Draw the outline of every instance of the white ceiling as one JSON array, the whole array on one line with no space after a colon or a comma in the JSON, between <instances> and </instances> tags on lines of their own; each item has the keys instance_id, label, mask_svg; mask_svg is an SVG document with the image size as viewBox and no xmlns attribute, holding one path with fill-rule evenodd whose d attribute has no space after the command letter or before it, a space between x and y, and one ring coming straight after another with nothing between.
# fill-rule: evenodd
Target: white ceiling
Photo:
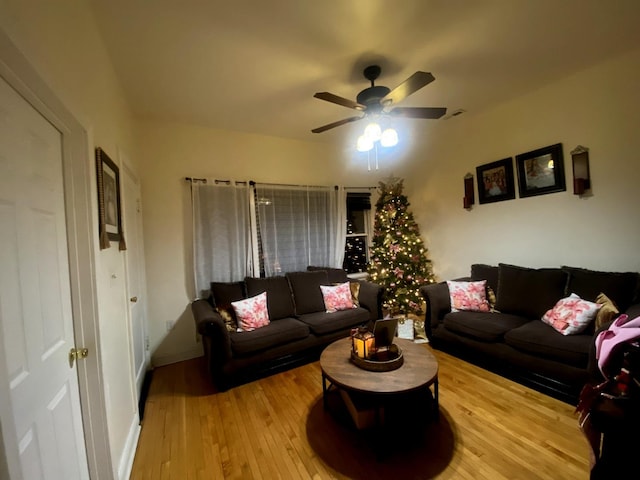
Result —
<instances>
[{"instance_id":1,"label":"white ceiling","mask_svg":"<svg viewBox=\"0 0 640 480\"><path fill-rule=\"evenodd\" d=\"M313 98L314 92L325 91L354 100L358 92L370 85L361 72L368 64L379 64L383 71L376 84L394 88L417 70L432 72L436 80L403 101L400 106L448 107L448 114L458 109L479 112L614 55L640 46L640 0L154 0L91 0L100 29L131 108L138 116L310 141L342 141L352 128L365 128L361 121L319 134L310 133L310 129L357 114L354 110ZM445 120L404 120L426 129L430 123Z\"/></svg>"}]
</instances>

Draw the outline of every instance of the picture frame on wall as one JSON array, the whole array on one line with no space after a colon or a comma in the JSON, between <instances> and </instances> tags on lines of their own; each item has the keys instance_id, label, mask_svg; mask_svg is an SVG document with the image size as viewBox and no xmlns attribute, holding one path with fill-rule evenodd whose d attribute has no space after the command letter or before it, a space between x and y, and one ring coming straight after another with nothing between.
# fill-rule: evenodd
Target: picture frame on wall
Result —
<instances>
[{"instance_id":1,"label":"picture frame on wall","mask_svg":"<svg viewBox=\"0 0 640 480\"><path fill-rule=\"evenodd\" d=\"M478 188L478 195L479 203L483 204L515 199L515 189L513 165L513 161L512 156L504 159L478 166L476 169L476 173Z\"/></svg>"},{"instance_id":2,"label":"picture frame on wall","mask_svg":"<svg viewBox=\"0 0 640 480\"><path fill-rule=\"evenodd\" d=\"M97 147L95 151L96 159L96 169L98 201L98 208L100 247L102 249L109 248L111 240L119 242L119 249L124 251L125 247L122 224L119 168L101 148Z\"/></svg>"},{"instance_id":3,"label":"picture frame on wall","mask_svg":"<svg viewBox=\"0 0 640 480\"><path fill-rule=\"evenodd\" d=\"M566 190L562 144L559 143L528 152L516 155L516 162L518 174L518 179L519 195L521 198L558 192Z\"/></svg>"}]
</instances>

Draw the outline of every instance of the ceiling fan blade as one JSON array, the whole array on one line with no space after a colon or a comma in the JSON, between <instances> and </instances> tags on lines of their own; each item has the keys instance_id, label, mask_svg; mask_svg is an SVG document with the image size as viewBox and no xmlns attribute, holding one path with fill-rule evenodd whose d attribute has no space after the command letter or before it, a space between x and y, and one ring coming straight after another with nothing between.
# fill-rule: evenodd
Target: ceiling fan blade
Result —
<instances>
[{"instance_id":1,"label":"ceiling fan blade","mask_svg":"<svg viewBox=\"0 0 640 480\"><path fill-rule=\"evenodd\" d=\"M361 111L365 110L366 107L354 101L332 94L328 92L318 92L314 94L314 97L323 100L343 106Z\"/></svg>"},{"instance_id":2,"label":"ceiling fan blade","mask_svg":"<svg viewBox=\"0 0 640 480\"><path fill-rule=\"evenodd\" d=\"M432 119L436 119L440 118L446 114L447 108L441 107L396 107L389 112L390 115L401 117L411 118Z\"/></svg>"},{"instance_id":3,"label":"ceiling fan blade","mask_svg":"<svg viewBox=\"0 0 640 480\"><path fill-rule=\"evenodd\" d=\"M365 118L362 116L355 116L353 117L345 118L345 119L328 124L311 130L314 133L321 133L330 129L349 123Z\"/></svg>"},{"instance_id":4,"label":"ceiling fan blade","mask_svg":"<svg viewBox=\"0 0 640 480\"><path fill-rule=\"evenodd\" d=\"M434 76L428 72L417 71L401 84L381 99L381 104L385 106L397 104L410 95L435 80Z\"/></svg>"}]
</instances>

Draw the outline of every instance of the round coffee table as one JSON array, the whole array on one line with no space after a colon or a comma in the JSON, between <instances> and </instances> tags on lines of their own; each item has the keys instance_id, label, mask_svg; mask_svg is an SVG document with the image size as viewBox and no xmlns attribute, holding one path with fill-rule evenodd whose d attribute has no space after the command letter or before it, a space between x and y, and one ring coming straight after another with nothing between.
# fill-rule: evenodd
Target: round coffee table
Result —
<instances>
[{"instance_id":1,"label":"round coffee table","mask_svg":"<svg viewBox=\"0 0 640 480\"><path fill-rule=\"evenodd\" d=\"M378 407L384 407L385 398L433 387L434 413L438 415L438 363L432 353L422 344L416 344L409 340L397 338L393 341L402 351L404 358L404 362L402 366L394 370L386 372L368 371L357 366L350 360L351 344L351 338L346 338L335 341L324 349L320 357L320 363L322 374L324 408L327 409L327 395L332 386L348 393L363 394L377 402ZM376 407L376 423L379 423L379 413Z\"/></svg>"}]
</instances>

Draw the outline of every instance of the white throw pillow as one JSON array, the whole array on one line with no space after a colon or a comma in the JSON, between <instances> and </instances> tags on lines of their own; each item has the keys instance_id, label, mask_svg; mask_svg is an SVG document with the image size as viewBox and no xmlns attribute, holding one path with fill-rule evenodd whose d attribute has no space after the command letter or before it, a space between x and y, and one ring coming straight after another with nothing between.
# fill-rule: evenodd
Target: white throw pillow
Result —
<instances>
[{"instance_id":1,"label":"white throw pillow","mask_svg":"<svg viewBox=\"0 0 640 480\"><path fill-rule=\"evenodd\" d=\"M554 307L546 312L542 318L543 322L553 327L555 330L564 335L571 335L581 333L594 319L598 311L603 305L581 299L577 294L573 293L570 296L559 300Z\"/></svg>"},{"instance_id":2,"label":"white throw pillow","mask_svg":"<svg viewBox=\"0 0 640 480\"><path fill-rule=\"evenodd\" d=\"M267 293L264 292L253 297L231 303L237 318L238 326L241 331L251 331L269 324L270 323L267 306Z\"/></svg>"},{"instance_id":3,"label":"white throw pillow","mask_svg":"<svg viewBox=\"0 0 640 480\"><path fill-rule=\"evenodd\" d=\"M447 281L450 294L451 312L463 311L467 311L490 312L490 307L486 297L486 280L480 281Z\"/></svg>"}]
</instances>

